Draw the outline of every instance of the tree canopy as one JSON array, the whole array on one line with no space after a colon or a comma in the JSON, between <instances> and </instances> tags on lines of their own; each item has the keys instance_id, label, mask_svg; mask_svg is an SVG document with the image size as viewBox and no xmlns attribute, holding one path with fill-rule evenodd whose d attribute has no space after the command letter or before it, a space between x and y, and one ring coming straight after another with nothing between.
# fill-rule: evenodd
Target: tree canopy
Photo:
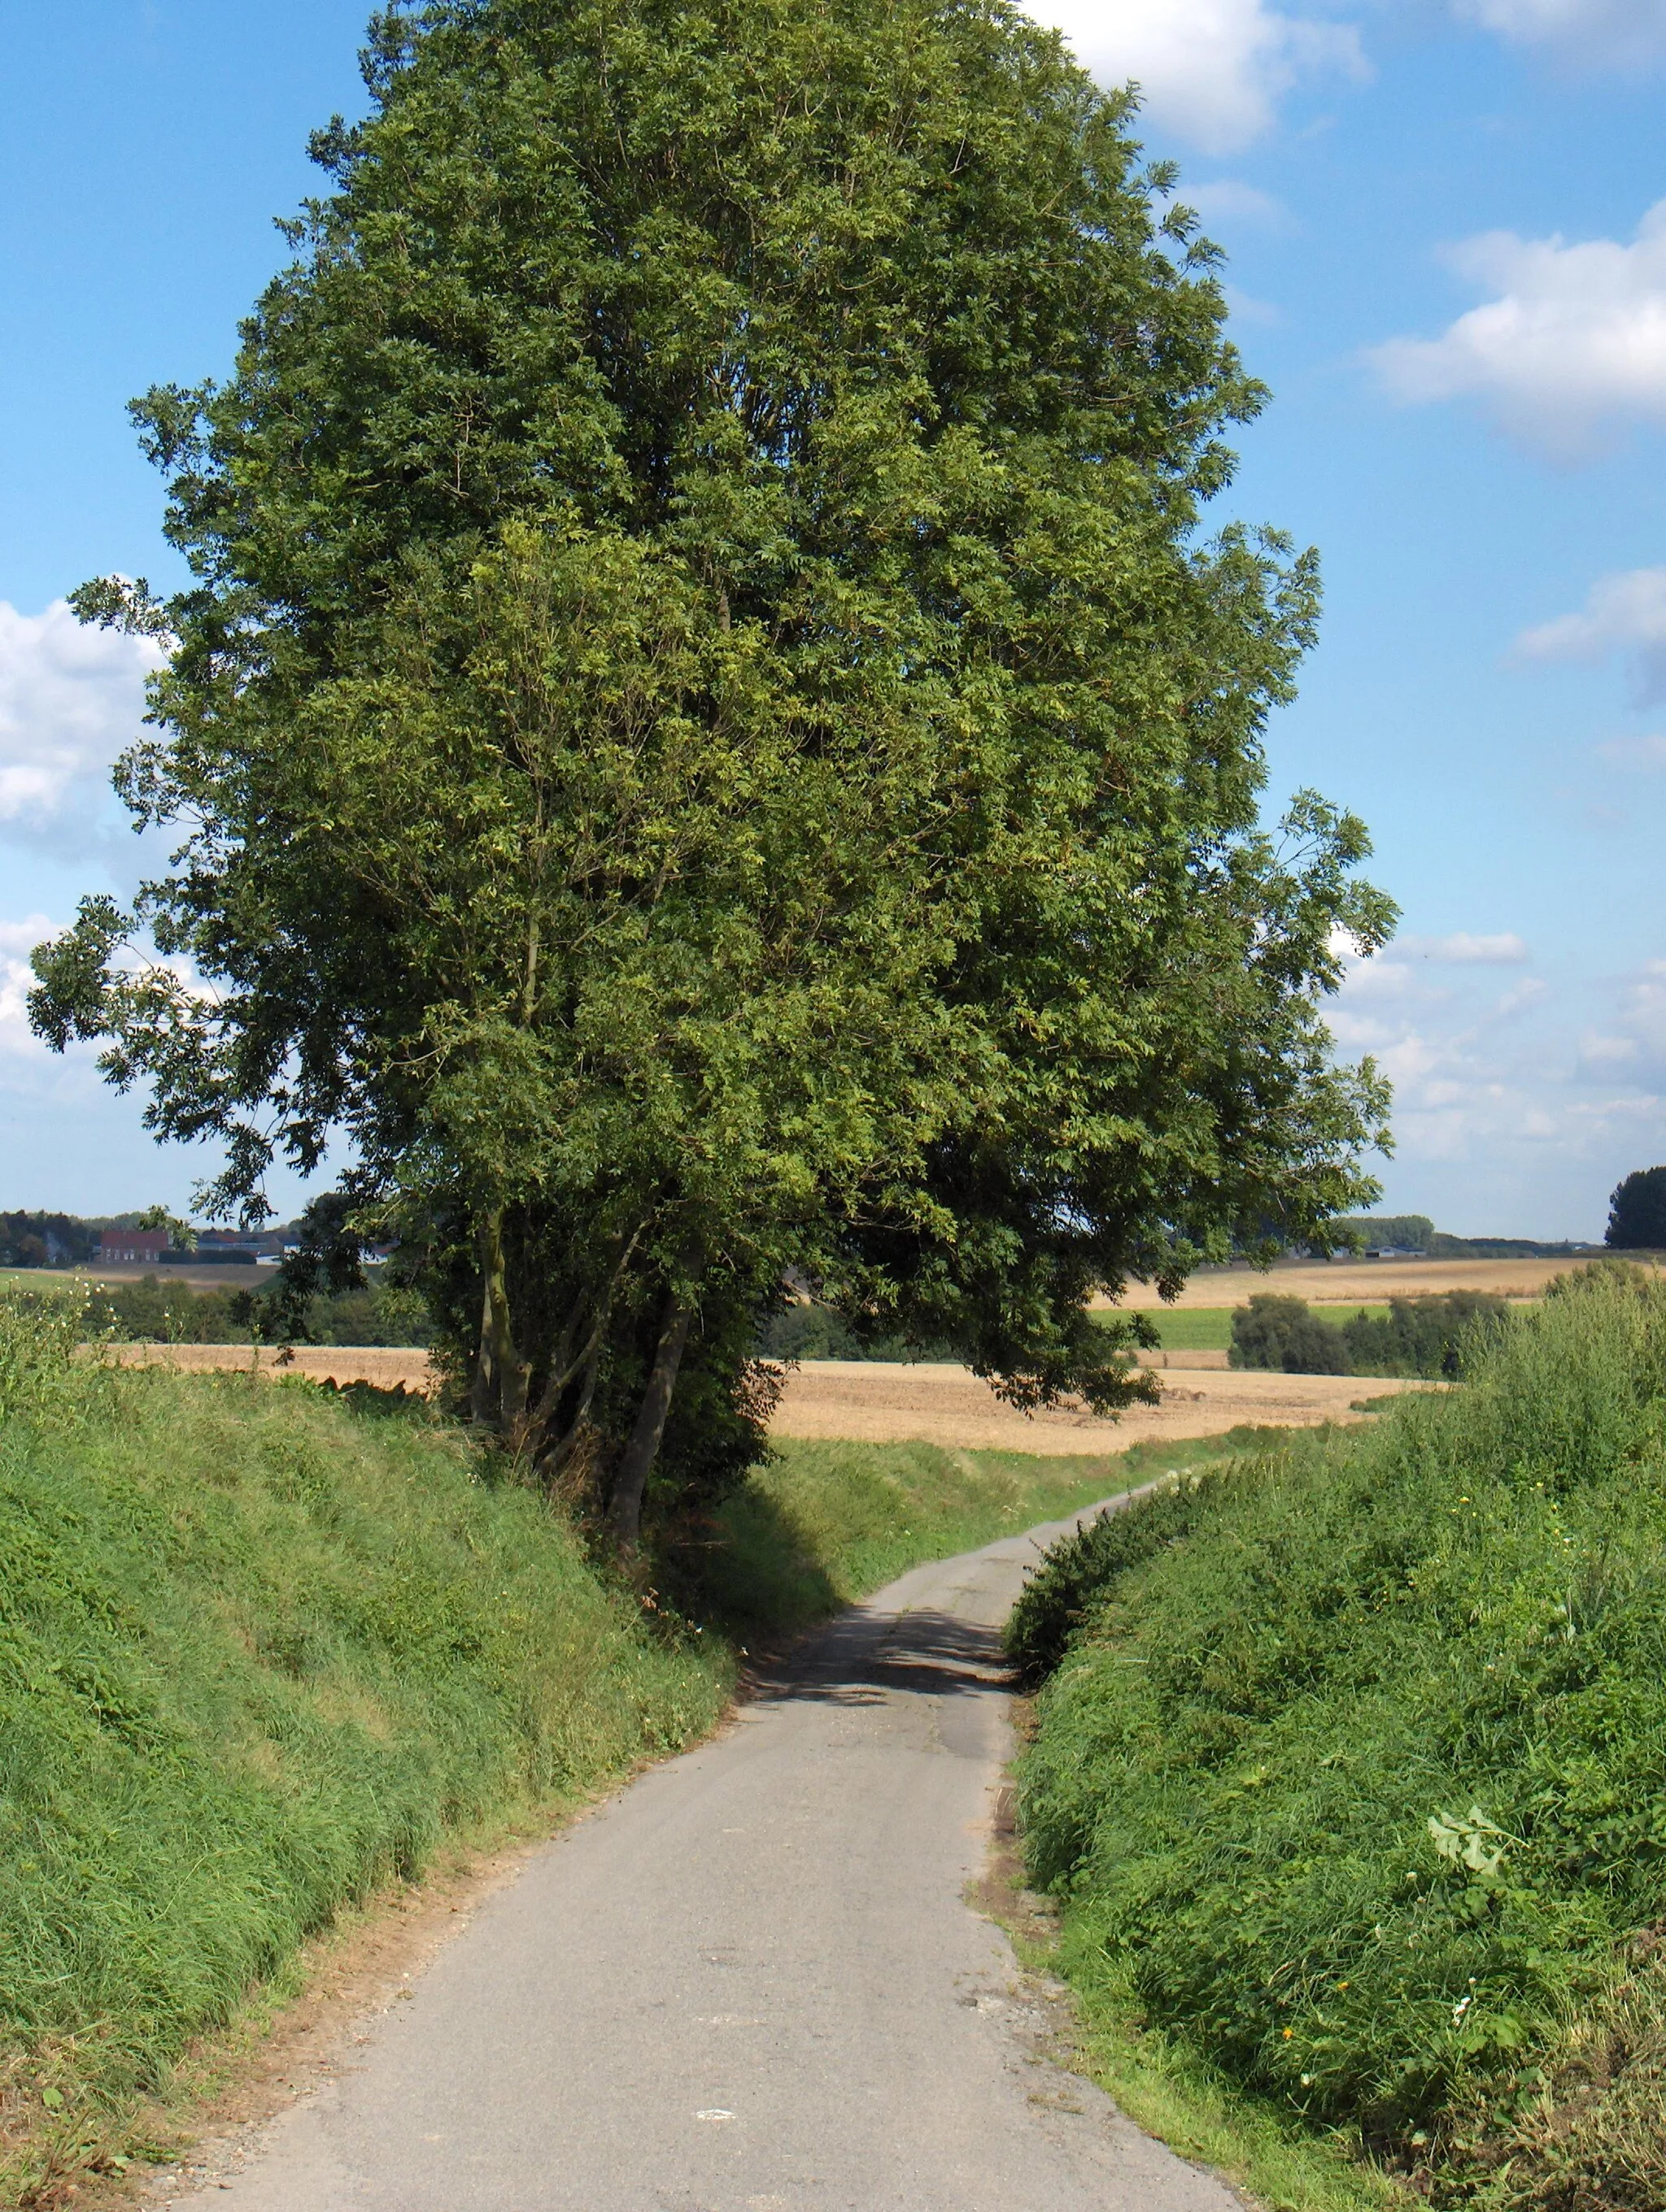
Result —
<instances>
[{"instance_id":1,"label":"tree canopy","mask_svg":"<svg viewBox=\"0 0 1666 2212\"><path fill-rule=\"evenodd\" d=\"M119 786L138 819L179 825L178 859L129 913L88 900L73 932L37 953L33 1020L51 1042L100 1036L112 1080L146 1085L160 1134L226 1143L210 1209L254 1211L275 1155L310 1170L344 1133L355 1164L314 1213L299 1287L350 1276L356 1237L398 1237L401 1267L429 1291L472 1411L635 1540L646 1483L668 1514L710 1495L757 1451L771 1384L751 1346L791 1279L865 1330L951 1343L1023 1407L1073 1390L1112 1409L1143 1386L1087 1304L1138 1273L1172 1291L1201 1257L1305 1241L1377 1192L1357 1163L1386 1111L1375 1072L1337 1064L1318 1011L1346 942L1379 944L1393 910L1350 872L1369 848L1359 823L1305 793L1276 830L1259 824L1262 728L1313 632L1316 565L1275 535L1201 527L1232 466L1222 434L1262 403L1225 336L1215 254L1129 137L1130 100L1097 91L1052 35L996 0L436 0L380 14L366 53L369 115L314 141L331 188L286 228L295 258L257 304L228 382L154 391L135 410L194 583L166 602L116 579L83 589L83 617L150 629L173 648Z\"/></svg>"}]
</instances>

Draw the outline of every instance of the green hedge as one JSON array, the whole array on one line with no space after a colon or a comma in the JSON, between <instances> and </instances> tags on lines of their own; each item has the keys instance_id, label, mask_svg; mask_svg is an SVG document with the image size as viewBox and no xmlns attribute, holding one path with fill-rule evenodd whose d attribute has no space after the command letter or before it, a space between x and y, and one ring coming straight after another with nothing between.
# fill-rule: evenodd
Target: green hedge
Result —
<instances>
[{"instance_id":1,"label":"green hedge","mask_svg":"<svg viewBox=\"0 0 1666 2212\"><path fill-rule=\"evenodd\" d=\"M1377 1314L1363 1308L1340 1322L1316 1313L1299 1297L1259 1293L1232 1315L1230 1359L1232 1367L1298 1372L1456 1379L1468 1361L1511 1322L1514 1310L1506 1299L1487 1293L1460 1290L1449 1292L1394 1298Z\"/></svg>"}]
</instances>

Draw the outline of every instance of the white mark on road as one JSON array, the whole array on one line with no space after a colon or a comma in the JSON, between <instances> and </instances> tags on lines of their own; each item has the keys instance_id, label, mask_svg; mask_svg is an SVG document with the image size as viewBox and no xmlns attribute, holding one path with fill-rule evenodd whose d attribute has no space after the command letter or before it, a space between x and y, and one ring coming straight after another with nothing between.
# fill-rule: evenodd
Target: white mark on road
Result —
<instances>
[{"instance_id":1,"label":"white mark on road","mask_svg":"<svg viewBox=\"0 0 1666 2212\"><path fill-rule=\"evenodd\" d=\"M733 2112L721 2108L706 2108L696 2112L695 2115L697 2120L710 2123L725 2123L733 2120L736 2117Z\"/></svg>"}]
</instances>

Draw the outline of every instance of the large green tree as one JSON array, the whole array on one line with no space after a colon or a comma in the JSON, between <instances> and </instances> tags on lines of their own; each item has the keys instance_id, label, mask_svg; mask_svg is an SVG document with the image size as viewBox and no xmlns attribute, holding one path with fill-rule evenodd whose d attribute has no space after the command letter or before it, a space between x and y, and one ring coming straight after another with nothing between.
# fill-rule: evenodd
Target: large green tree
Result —
<instances>
[{"instance_id":1,"label":"large green tree","mask_svg":"<svg viewBox=\"0 0 1666 2212\"><path fill-rule=\"evenodd\" d=\"M1086 1305L1138 1273L1172 1290L1202 1256L1304 1237L1375 1194L1356 1164L1385 1109L1373 1072L1336 1066L1318 1012L1342 942L1379 943L1391 909L1352 878L1364 831L1309 794L1277 832L1258 825L1262 726L1311 634L1316 574L1278 538L1201 526L1231 471L1221 433L1262 403L1225 338L1213 256L1128 137L1129 100L1098 92L1052 36L996 0L430 1L378 16L366 58L370 114L314 143L332 187L288 228L296 258L258 302L228 383L153 392L136 410L195 584L165 604L119 580L87 587L80 611L170 639L151 722L119 778L138 818L179 825L179 856L129 915L99 900L36 959L35 1024L54 1043L100 1036L112 1080L147 1085L158 1132L226 1143L211 1206L253 1209L275 1152L309 1170L344 1133L356 1164L314 1216L314 1267L339 1274L357 1235L390 1232L435 1304L472 1411L637 1540L644 1497L697 1503L757 1452L769 1385L749 1357L758 1319L796 1279L863 1328L949 1341L1020 1406L1075 1391L1110 1409L1141 1387Z\"/></svg>"}]
</instances>

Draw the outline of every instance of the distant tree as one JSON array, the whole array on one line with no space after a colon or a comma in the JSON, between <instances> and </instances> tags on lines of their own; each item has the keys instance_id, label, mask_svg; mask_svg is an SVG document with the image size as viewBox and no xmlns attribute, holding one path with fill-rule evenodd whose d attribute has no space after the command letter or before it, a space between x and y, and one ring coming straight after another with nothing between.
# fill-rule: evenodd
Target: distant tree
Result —
<instances>
[{"instance_id":1,"label":"distant tree","mask_svg":"<svg viewBox=\"0 0 1666 2212\"><path fill-rule=\"evenodd\" d=\"M63 1213L19 1212L0 1213L0 1266L15 1267L73 1267L88 1259L96 1240L94 1225Z\"/></svg>"},{"instance_id":2,"label":"distant tree","mask_svg":"<svg viewBox=\"0 0 1666 2212\"><path fill-rule=\"evenodd\" d=\"M1612 1249L1666 1250L1666 1164L1633 1172L1613 1192L1604 1242Z\"/></svg>"},{"instance_id":3,"label":"distant tree","mask_svg":"<svg viewBox=\"0 0 1666 2212\"><path fill-rule=\"evenodd\" d=\"M1293 1373L1345 1373L1350 1371L1347 1349L1341 1328L1312 1312L1304 1299L1265 1292L1256 1295L1233 1313L1229 1363L1233 1368L1268 1370Z\"/></svg>"},{"instance_id":4,"label":"distant tree","mask_svg":"<svg viewBox=\"0 0 1666 2212\"><path fill-rule=\"evenodd\" d=\"M1469 1352L1506 1327L1512 1312L1508 1301L1493 1294L1461 1290L1440 1294L1391 1299L1387 1316L1373 1316L1362 1310L1342 1324L1341 1334L1352 1373L1455 1379L1462 1374Z\"/></svg>"},{"instance_id":5,"label":"distant tree","mask_svg":"<svg viewBox=\"0 0 1666 2212\"><path fill-rule=\"evenodd\" d=\"M1432 1219L1419 1213L1402 1216L1378 1216L1367 1218L1359 1224L1365 1231L1368 1243L1375 1247L1426 1252L1436 1233Z\"/></svg>"},{"instance_id":6,"label":"distant tree","mask_svg":"<svg viewBox=\"0 0 1666 2212\"><path fill-rule=\"evenodd\" d=\"M176 824L182 857L127 915L100 899L36 959L35 1026L52 1044L100 1036L112 1081L149 1085L158 1133L227 1143L209 1208L255 1214L274 1151L310 1171L344 1132L358 1161L296 1262L315 1290L348 1287L362 1238L398 1237L400 1270L426 1290L473 1416L607 1512L622 1548L635 1547L651 1473L667 1510L728 1480L758 1451L769 1385L751 1357L788 1269L857 1334L950 1343L1021 1407L1078 1391L1108 1410L1149 1391L1087 1304L1137 1273L1172 1291L1201 1258L1307 1241L1377 1191L1356 1164L1387 1105L1373 1069L1339 1064L1317 1012L1345 944L1378 945L1393 909L1352 878L1364 830L1308 793L1274 835L1259 826L1262 727L1313 631L1316 574L1279 538L1200 529L1233 465L1220 435L1262 401L1223 335L1225 298L1167 168L1140 168L1123 96L1099 93L1051 34L994 0L436 0L380 14L366 60L372 115L315 142L334 189L290 228L299 258L260 301L228 385L155 391L137 409L194 583L166 605L116 580L82 591L82 614L172 641L120 787L139 821Z\"/></svg>"}]
</instances>

